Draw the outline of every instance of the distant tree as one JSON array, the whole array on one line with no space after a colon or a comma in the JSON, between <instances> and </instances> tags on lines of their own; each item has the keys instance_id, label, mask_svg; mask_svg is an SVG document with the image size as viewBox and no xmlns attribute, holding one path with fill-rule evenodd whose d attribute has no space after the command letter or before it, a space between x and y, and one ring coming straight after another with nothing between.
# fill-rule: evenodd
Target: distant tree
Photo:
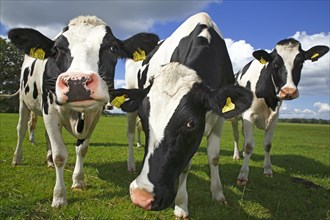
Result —
<instances>
[{"instance_id":1,"label":"distant tree","mask_svg":"<svg viewBox=\"0 0 330 220\"><path fill-rule=\"evenodd\" d=\"M23 62L24 54L21 52L12 44L7 40L0 37L0 93L5 94L10 94L14 93L18 90L19 86L20 74L22 62ZM18 112L18 96L10 99L5 100L1 100L0 107L0 112Z\"/></svg>"}]
</instances>

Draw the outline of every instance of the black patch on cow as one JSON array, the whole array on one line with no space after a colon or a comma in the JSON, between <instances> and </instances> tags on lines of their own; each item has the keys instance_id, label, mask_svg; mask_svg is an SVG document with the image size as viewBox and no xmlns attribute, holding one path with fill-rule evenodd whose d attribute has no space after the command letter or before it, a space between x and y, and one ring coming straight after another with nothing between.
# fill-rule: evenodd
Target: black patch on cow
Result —
<instances>
[{"instance_id":1,"label":"black patch on cow","mask_svg":"<svg viewBox=\"0 0 330 220\"><path fill-rule=\"evenodd\" d=\"M42 105L44 114L48 115L46 114L48 114L49 104L48 106L47 96L49 92L47 91L43 88L42 101Z\"/></svg>"},{"instance_id":2,"label":"black patch on cow","mask_svg":"<svg viewBox=\"0 0 330 220\"><path fill-rule=\"evenodd\" d=\"M248 80L245 87L246 88L250 90L251 90L251 82L252 81Z\"/></svg>"},{"instance_id":3,"label":"black patch on cow","mask_svg":"<svg viewBox=\"0 0 330 220\"><path fill-rule=\"evenodd\" d=\"M139 89L143 89L143 88L145 84L147 79L147 76L149 65L148 63L145 68L142 72L142 77L141 74L141 68L139 69L137 77L138 77L138 87Z\"/></svg>"},{"instance_id":4,"label":"black patch on cow","mask_svg":"<svg viewBox=\"0 0 330 220\"><path fill-rule=\"evenodd\" d=\"M178 45L174 51L171 58L171 62L179 62L192 69L196 71L203 81L208 85L216 89L228 84L234 84L235 80L234 76L231 62L226 46L225 42L217 33L214 29L203 24L198 24L192 32L186 37L181 39ZM207 29L211 37L210 44L206 38L197 36L205 29Z\"/></svg>"},{"instance_id":5,"label":"black patch on cow","mask_svg":"<svg viewBox=\"0 0 330 220\"><path fill-rule=\"evenodd\" d=\"M67 84L69 88L69 91L65 94L68 98L68 102L78 101L92 99L90 96L91 94L90 90L87 90L85 86L88 80L88 78L87 77L83 77L80 79L68 79Z\"/></svg>"},{"instance_id":6,"label":"black patch on cow","mask_svg":"<svg viewBox=\"0 0 330 220\"><path fill-rule=\"evenodd\" d=\"M52 93L48 93L49 103L52 104L53 104L54 99L53 98L53 94Z\"/></svg>"},{"instance_id":7,"label":"black patch on cow","mask_svg":"<svg viewBox=\"0 0 330 220\"><path fill-rule=\"evenodd\" d=\"M78 146L82 145L85 139L77 139L76 146Z\"/></svg>"},{"instance_id":8,"label":"black patch on cow","mask_svg":"<svg viewBox=\"0 0 330 220\"><path fill-rule=\"evenodd\" d=\"M36 99L37 99L38 95L38 91L36 82L34 82L33 87L33 98Z\"/></svg>"},{"instance_id":9,"label":"black patch on cow","mask_svg":"<svg viewBox=\"0 0 330 220\"><path fill-rule=\"evenodd\" d=\"M55 87L56 81L59 75L67 70L71 64L73 59L71 56L71 53L69 49L69 44L66 38L67 37L65 37L61 35L57 39L52 50L52 56L48 58L47 64L45 66L45 71L43 75L43 93L45 91L44 90L48 90L54 93L55 93Z\"/></svg>"},{"instance_id":10,"label":"black patch on cow","mask_svg":"<svg viewBox=\"0 0 330 220\"><path fill-rule=\"evenodd\" d=\"M27 85L25 88L25 94L29 93L30 89L31 88Z\"/></svg>"},{"instance_id":11,"label":"black patch on cow","mask_svg":"<svg viewBox=\"0 0 330 220\"><path fill-rule=\"evenodd\" d=\"M268 107L270 107L274 112L278 104L278 97L277 99L275 88L271 76L271 72L265 67L261 70L259 79L258 80L256 85L256 89L255 93L257 98L264 98L265 101Z\"/></svg>"},{"instance_id":12,"label":"black patch on cow","mask_svg":"<svg viewBox=\"0 0 330 220\"><path fill-rule=\"evenodd\" d=\"M99 55L98 71L100 75L100 76L107 84L109 88L109 90L113 90L114 88L114 78L115 68L119 54L118 55L118 51L121 46L120 44L119 46L119 41L114 37L110 28L110 27L106 26L106 33L104 37L100 46Z\"/></svg>"},{"instance_id":13,"label":"black patch on cow","mask_svg":"<svg viewBox=\"0 0 330 220\"><path fill-rule=\"evenodd\" d=\"M84 119L81 117L81 113L79 113L79 117L77 125L77 132L80 133L83 131L84 127ZM77 146L79 146L78 144Z\"/></svg>"},{"instance_id":14,"label":"black patch on cow","mask_svg":"<svg viewBox=\"0 0 330 220\"><path fill-rule=\"evenodd\" d=\"M163 42L158 43L154 48L147 56L145 60L143 60L142 65L143 66L147 64L149 64L150 60L153 56L158 50L163 43L165 41L161 41Z\"/></svg>"},{"instance_id":15,"label":"black patch on cow","mask_svg":"<svg viewBox=\"0 0 330 220\"><path fill-rule=\"evenodd\" d=\"M30 72L30 76L32 76L34 71L34 69L37 59L35 59L32 63Z\"/></svg>"},{"instance_id":16,"label":"black patch on cow","mask_svg":"<svg viewBox=\"0 0 330 220\"><path fill-rule=\"evenodd\" d=\"M28 80L29 71L29 68L28 67L24 69L23 76L23 84L25 88Z\"/></svg>"},{"instance_id":17,"label":"black patch on cow","mask_svg":"<svg viewBox=\"0 0 330 220\"><path fill-rule=\"evenodd\" d=\"M251 60L247 65L245 65L240 73L240 78L241 80L243 76L247 71L249 69L252 62Z\"/></svg>"},{"instance_id":18,"label":"black patch on cow","mask_svg":"<svg viewBox=\"0 0 330 220\"><path fill-rule=\"evenodd\" d=\"M300 53L295 57L294 62L294 66L292 72L292 78L295 85L298 86L299 82L300 82L301 75L301 71L303 67L304 61L305 61L303 53Z\"/></svg>"}]
</instances>

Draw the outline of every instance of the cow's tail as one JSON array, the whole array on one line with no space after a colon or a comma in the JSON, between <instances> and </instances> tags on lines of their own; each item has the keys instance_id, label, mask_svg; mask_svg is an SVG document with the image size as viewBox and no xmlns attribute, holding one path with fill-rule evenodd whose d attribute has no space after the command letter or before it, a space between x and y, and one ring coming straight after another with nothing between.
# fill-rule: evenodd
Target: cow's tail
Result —
<instances>
[{"instance_id":1,"label":"cow's tail","mask_svg":"<svg viewBox=\"0 0 330 220\"><path fill-rule=\"evenodd\" d=\"M0 94L0 100L9 99L18 95L19 94L19 90L18 90L13 94Z\"/></svg>"}]
</instances>

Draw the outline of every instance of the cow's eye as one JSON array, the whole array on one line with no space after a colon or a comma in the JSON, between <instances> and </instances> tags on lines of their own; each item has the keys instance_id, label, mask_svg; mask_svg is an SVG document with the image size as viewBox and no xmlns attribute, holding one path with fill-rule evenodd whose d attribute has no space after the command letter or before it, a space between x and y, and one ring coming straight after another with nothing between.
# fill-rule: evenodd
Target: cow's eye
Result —
<instances>
[{"instance_id":1,"label":"cow's eye","mask_svg":"<svg viewBox=\"0 0 330 220\"><path fill-rule=\"evenodd\" d=\"M196 128L197 124L198 123L194 120L192 119L188 121L186 125L186 126L188 129L192 129Z\"/></svg>"},{"instance_id":2,"label":"cow's eye","mask_svg":"<svg viewBox=\"0 0 330 220\"><path fill-rule=\"evenodd\" d=\"M118 47L114 45L113 44L110 48L110 51L116 54L118 54Z\"/></svg>"}]
</instances>

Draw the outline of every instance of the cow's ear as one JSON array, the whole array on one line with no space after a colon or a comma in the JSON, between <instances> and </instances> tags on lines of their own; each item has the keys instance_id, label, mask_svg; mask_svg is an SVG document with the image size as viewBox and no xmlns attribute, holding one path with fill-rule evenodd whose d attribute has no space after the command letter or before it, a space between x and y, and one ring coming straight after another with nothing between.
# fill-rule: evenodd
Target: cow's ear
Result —
<instances>
[{"instance_id":1,"label":"cow's ear","mask_svg":"<svg viewBox=\"0 0 330 220\"><path fill-rule=\"evenodd\" d=\"M252 56L256 58L254 59L256 59L262 64L266 64L266 63L271 61L271 56L267 51L263 50L256 50L258 51L254 51L252 55L254 55Z\"/></svg>"},{"instance_id":2,"label":"cow's ear","mask_svg":"<svg viewBox=\"0 0 330 220\"><path fill-rule=\"evenodd\" d=\"M13 29L8 32L8 36L11 41L18 49L22 50L25 54L38 59L44 59L50 56L51 54L51 50L54 44L54 41L53 41L39 32L33 29L25 28L15 28L17 29Z\"/></svg>"},{"instance_id":3,"label":"cow's ear","mask_svg":"<svg viewBox=\"0 0 330 220\"><path fill-rule=\"evenodd\" d=\"M122 42L124 46L124 50L122 54L119 54L120 57L125 58L130 58L135 60L133 61L137 61L144 60L149 53L153 50L158 43L160 38L156 35L151 33L139 33Z\"/></svg>"},{"instance_id":4,"label":"cow's ear","mask_svg":"<svg viewBox=\"0 0 330 220\"><path fill-rule=\"evenodd\" d=\"M211 91L209 92L207 100L205 100L206 108L208 110L210 110L217 114L226 118L231 118L236 116L242 113L250 107L253 99L253 95L251 91L243 87L236 85L227 85L216 91Z\"/></svg>"},{"instance_id":5,"label":"cow's ear","mask_svg":"<svg viewBox=\"0 0 330 220\"><path fill-rule=\"evenodd\" d=\"M111 95L111 104L116 107L119 108L125 112L133 112L137 110L142 103L143 100L148 93L150 89L150 85L148 88L144 89L117 89L112 91L110 95Z\"/></svg>"},{"instance_id":6,"label":"cow's ear","mask_svg":"<svg viewBox=\"0 0 330 220\"><path fill-rule=\"evenodd\" d=\"M305 59L307 60L311 60L312 62L316 61L324 55L329 51L329 47L325 46L317 45L319 46L315 46L311 48L307 51L305 53Z\"/></svg>"}]
</instances>

